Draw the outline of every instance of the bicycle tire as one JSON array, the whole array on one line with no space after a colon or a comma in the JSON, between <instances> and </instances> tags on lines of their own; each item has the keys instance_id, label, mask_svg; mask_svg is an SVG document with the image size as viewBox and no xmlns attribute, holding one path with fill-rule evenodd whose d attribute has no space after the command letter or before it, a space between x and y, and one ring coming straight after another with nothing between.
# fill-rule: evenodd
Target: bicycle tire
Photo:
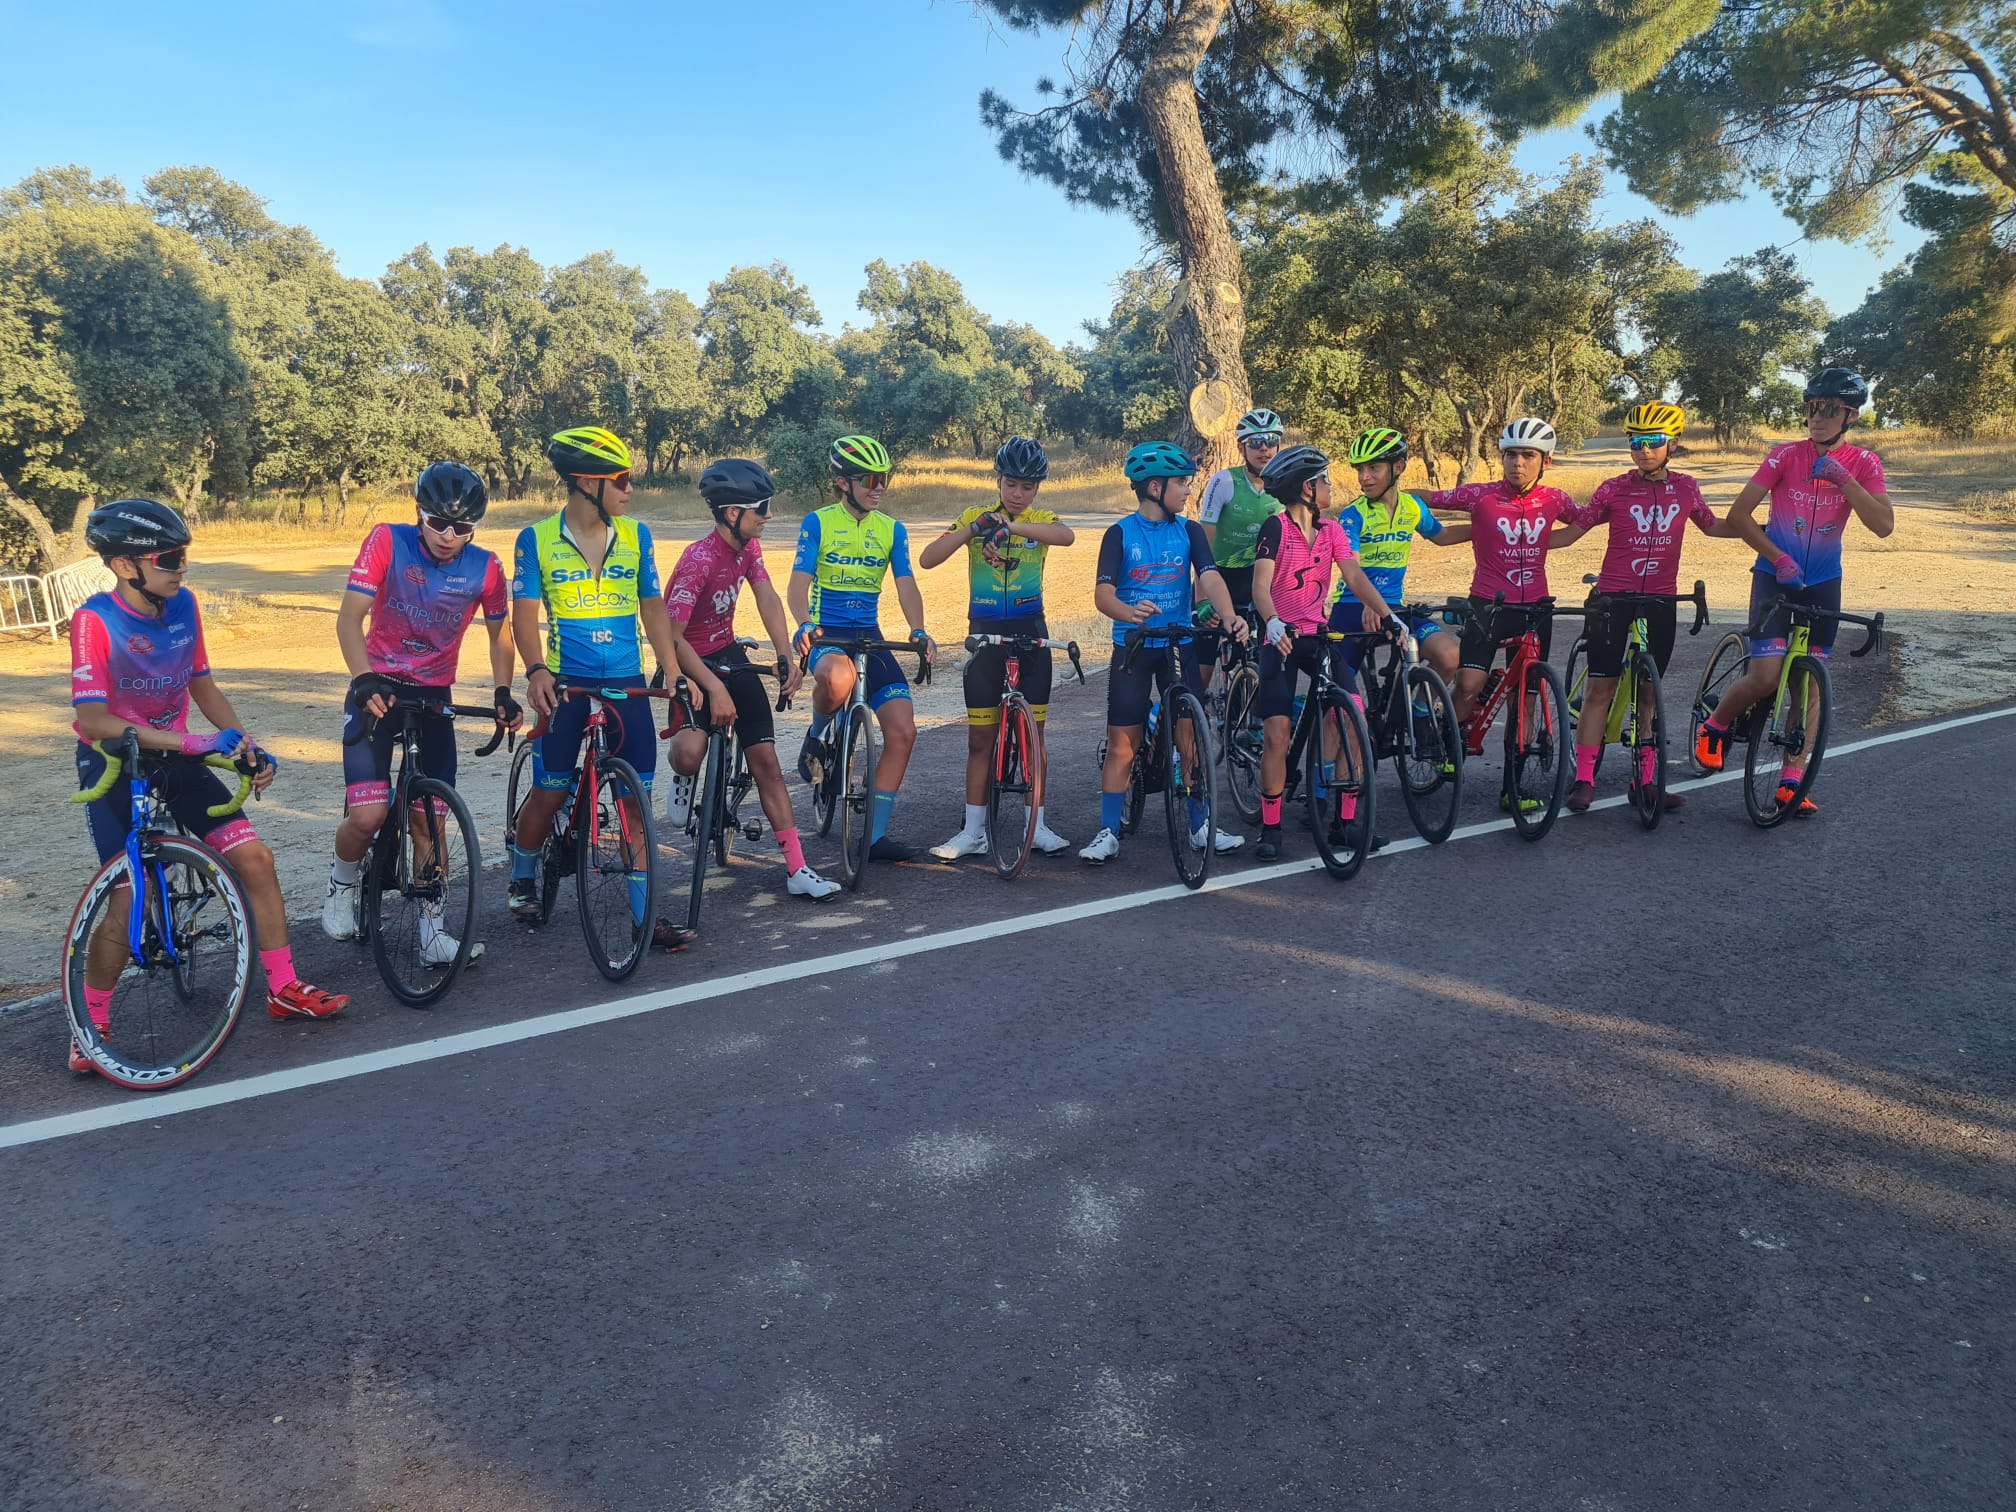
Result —
<instances>
[{"instance_id":1,"label":"bicycle tire","mask_svg":"<svg viewBox=\"0 0 2016 1512\"><path fill-rule=\"evenodd\" d=\"M1791 659L1783 685L1788 706L1798 706L1798 724L1787 734L1776 713L1776 692L1773 696L1772 711L1755 730L1746 750L1744 792L1746 812L1759 828L1772 828L1793 816L1815 782L1824 752L1831 715L1831 680L1826 664L1808 653ZM1807 765L1789 798L1781 804L1777 796L1785 756L1795 752L1802 743L1809 747ZM1811 682L1815 698L1811 738L1806 739L1806 697L1801 684ZM1760 790L1768 786L1769 798L1760 797Z\"/></svg>"},{"instance_id":2,"label":"bicycle tire","mask_svg":"<svg viewBox=\"0 0 2016 1512\"><path fill-rule=\"evenodd\" d=\"M1260 674L1252 662L1242 662L1228 675L1223 728L1221 732L1222 758L1230 795L1237 810L1248 824L1257 823L1261 816L1261 791L1260 762L1263 739L1256 715Z\"/></svg>"},{"instance_id":3,"label":"bicycle tire","mask_svg":"<svg viewBox=\"0 0 2016 1512\"><path fill-rule=\"evenodd\" d=\"M1358 703L1342 693L1325 698L1304 748L1304 796L1315 846L1328 873L1341 881L1356 875L1369 853L1375 831L1377 794L1369 726ZM1339 722L1339 746L1334 761L1323 754L1325 725L1332 717ZM1347 797L1353 799L1354 813L1349 821L1341 818L1341 803ZM1341 827L1333 839L1332 821Z\"/></svg>"},{"instance_id":4,"label":"bicycle tire","mask_svg":"<svg viewBox=\"0 0 2016 1512\"><path fill-rule=\"evenodd\" d=\"M1628 736L1627 743L1631 761L1627 792L1644 830L1655 830L1663 816L1668 783L1662 683L1654 657L1642 651L1634 655L1631 666L1635 695L1634 706L1627 711ZM1653 753L1654 782L1641 784L1639 778L1646 749Z\"/></svg>"},{"instance_id":5,"label":"bicycle tire","mask_svg":"<svg viewBox=\"0 0 2016 1512\"><path fill-rule=\"evenodd\" d=\"M1686 746L1686 757L1693 775L1707 776L1710 770L1701 765L1696 757L1699 729L1704 720L1712 714L1730 685L1747 673L1749 662L1747 642L1740 633L1732 631L1724 635L1716 644L1698 682L1690 713ZM1743 730L1731 729L1730 740L1743 739L1752 722L1746 714Z\"/></svg>"},{"instance_id":6,"label":"bicycle tire","mask_svg":"<svg viewBox=\"0 0 2016 1512\"><path fill-rule=\"evenodd\" d=\"M1404 803L1418 834L1430 844L1443 844L1453 831L1460 809L1464 762L1460 729L1455 719L1453 698L1444 679L1432 668L1422 664L1408 670L1405 716L1413 722L1411 748L1393 757ZM1414 712L1417 699L1426 701L1429 712L1425 720Z\"/></svg>"},{"instance_id":7,"label":"bicycle tire","mask_svg":"<svg viewBox=\"0 0 2016 1512\"><path fill-rule=\"evenodd\" d=\"M828 837L839 806L844 762L829 757L825 762L820 782L812 784L812 802L817 834L822 838ZM844 744L837 738L845 735L849 717L849 707L843 706L827 723L829 739L826 743L843 752Z\"/></svg>"},{"instance_id":8,"label":"bicycle tire","mask_svg":"<svg viewBox=\"0 0 2016 1512\"><path fill-rule=\"evenodd\" d=\"M513 754L509 770L505 808L504 852L508 862L515 842L518 812L525 797L533 786L531 765L534 743L529 740L521 743Z\"/></svg>"},{"instance_id":9,"label":"bicycle tire","mask_svg":"<svg viewBox=\"0 0 2016 1512\"><path fill-rule=\"evenodd\" d=\"M1588 676L1586 635L1578 635L1571 646L1563 678L1570 716L1579 725L1585 700Z\"/></svg>"},{"instance_id":10,"label":"bicycle tire","mask_svg":"<svg viewBox=\"0 0 2016 1512\"><path fill-rule=\"evenodd\" d=\"M161 1089L190 1079L215 1057L236 1027L252 988L257 948L253 920L239 880L222 856L193 838L164 835L153 842L143 902L134 891L128 894L157 916L164 889L177 953L193 959L200 938L218 941L217 963L231 974L214 1003L194 1008L195 994L183 995L174 963L153 956L159 928L143 925L143 945L151 960L138 966L126 955L109 1013L109 1037L92 1024L85 999L85 971L91 938L109 920L111 900L130 872L124 851L100 867L81 895L66 932L62 992L71 1035L104 1077L133 1091ZM151 987L157 977L164 979L175 1022L163 1024ZM200 963L182 975L198 986L205 979ZM187 872L187 891L168 872ZM214 919L192 928L215 905Z\"/></svg>"},{"instance_id":11,"label":"bicycle tire","mask_svg":"<svg viewBox=\"0 0 2016 1512\"><path fill-rule=\"evenodd\" d=\"M1032 848L1043 786L1043 752L1035 734L1033 713L1023 694L1011 693L1003 702L989 763L987 803L990 854L999 878L1013 881L1021 872Z\"/></svg>"},{"instance_id":12,"label":"bicycle tire","mask_svg":"<svg viewBox=\"0 0 2016 1512\"><path fill-rule=\"evenodd\" d=\"M865 878L872 841L873 817L873 781L878 759L875 718L863 704L851 706L845 729L844 757L838 764L845 786L841 802L841 854L843 882L848 891L859 891Z\"/></svg>"},{"instance_id":13,"label":"bicycle tire","mask_svg":"<svg viewBox=\"0 0 2016 1512\"><path fill-rule=\"evenodd\" d=\"M1510 810L1516 831L1525 839L1536 842L1547 834L1558 817L1570 774L1571 727L1568 722L1565 690L1558 670L1545 661L1528 663L1520 688L1505 711L1505 791L1511 795ZM1529 812L1523 803L1528 797L1539 800L1541 807ZM1534 710L1530 726L1524 716L1529 698Z\"/></svg>"},{"instance_id":14,"label":"bicycle tire","mask_svg":"<svg viewBox=\"0 0 2016 1512\"><path fill-rule=\"evenodd\" d=\"M707 752L697 778L696 803L686 831L670 837L676 862L665 878L665 892L668 897L684 892L685 900L684 927L698 930L703 903L709 851L714 848L713 833L721 821L720 807L723 797L719 776L721 761L716 750L725 755L726 740L733 737L717 738L710 734ZM688 848L687 856L681 857L676 845L683 838ZM690 857L690 868L682 871Z\"/></svg>"},{"instance_id":15,"label":"bicycle tire","mask_svg":"<svg viewBox=\"0 0 2016 1512\"><path fill-rule=\"evenodd\" d=\"M1164 694L1161 719L1166 736L1165 780L1163 785L1170 846L1179 878L1192 891L1202 886L1210 873L1216 835L1213 766L1208 718L1202 704L1188 686L1179 682ZM1194 828L1188 806L1194 801L1202 808L1205 843L1199 848L1190 844ZM1187 763L1181 756L1178 734L1186 725L1193 736L1193 757Z\"/></svg>"},{"instance_id":16,"label":"bicycle tire","mask_svg":"<svg viewBox=\"0 0 2016 1512\"><path fill-rule=\"evenodd\" d=\"M730 795L746 770L746 763L739 740L731 733L724 739L720 773L712 819L713 846L716 865L725 871L729 864L739 804L731 804Z\"/></svg>"},{"instance_id":17,"label":"bicycle tire","mask_svg":"<svg viewBox=\"0 0 2016 1512\"><path fill-rule=\"evenodd\" d=\"M646 953L655 923L655 880L658 867L651 799L635 769L620 757L604 756L595 765L595 813L573 815L577 910L587 949L599 972L610 981L622 981L632 974ZM630 888L640 855L644 863L642 916ZM624 931L599 925L604 916L629 920L626 945ZM620 875L624 886L619 893L611 880ZM612 896L620 902L620 910L606 907ZM631 808L623 804L625 797L635 800Z\"/></svg>"},{"instance_id":18,"label":"bicycle tire","mask_svg":"<svg viewBox=\"0 0 2016 1512\"><path fill-rule=\"evenodd\" d=\"M372 845L361 886L360 912L380 976L395 998L410 1007L429 1007L448 992L468 962L473 942L477 883L481 875L480 849L474 822L460 794L446 782L423 777L408 783L402 813L389 812ZM439 889L439 928L458 941L458 951L445 967L430 967L424 962L423 923L429 893ZM423 877L413 857L419 842L412 840L412 809L423 803L445 807L445 818L428 809L429 848L437 864L444 852L451 857L445 879L433 869ZM461 836L462 858L454 861L454 832ZM392 919L387 918L387 896L398 899ZM458 888L453 879L458 869L461 880Z\"/></svg>"}]
</instances>

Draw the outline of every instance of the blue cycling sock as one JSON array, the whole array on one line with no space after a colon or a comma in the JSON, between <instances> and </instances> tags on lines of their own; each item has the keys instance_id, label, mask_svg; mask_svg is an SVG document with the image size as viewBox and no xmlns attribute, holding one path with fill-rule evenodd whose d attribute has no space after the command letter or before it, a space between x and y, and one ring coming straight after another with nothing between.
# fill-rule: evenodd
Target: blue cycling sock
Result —
<instances>
[{"instance_id":1,"label":"blue cycling sock","mask_svg":"<svg viewBox=\"0 0 2016 1512\"><path fill-rule=\"evenodd\" d=\"M1121 825L1126 793L1101 793L1101 826L1117 835Z\"/></svg>"},{"instance_id":2,"label":"blue cycling sock","mask_svg":"<svg viewBox=\"0 0 2016 1512\"><path fill-rule=\"evenodd\" d=\"M836 711L821 713L815 707L808 730L808 739L815 740L823 739L827 730L833 722Z\"/></svg>"},{"instance_id":3,"label":"blue cycling sock","mask_svg":"<svg viewBox=\"0 0 2016 1512\"><path fill-rule=\"evenodd\" d=\"M648 875L640 872L631 872L628 876L628 884L633 923L641 927L645 921L645 916L648 897Z\"/></svg>"},{"instance_id":4,"label":"blue cycling sock","mask_svg":"<svg viewBox=\"0 0 2016 1512\"><path fill-rule=\"evenodd\" d=\"M528 851L513 844L512 849L511 880L516 881L529 880L535 877L540 853L536 850Z\"/></svg>"},{"instance_id":5,"label":"blue cycling sock","mask_svg":"<svg viewBox=\"0 0 2016 1512\"><path fill-rule=\"evenodd\" d=\"M874 790L873 794L871 844L882 839L886 834L897 796L893 791Z\"/></svg>"},{"instance_id":6,"label":"blue cycling sock","mask_svg":"<svg viewBox=\"0 0 2016 1512\"><path fill-rule=\"evenodd\" d=\"M1186 802L1191 828L1193 832L1205 824L1208 814L1201 804L1196 799L1190 799Z\"/></svg>"}]
</instances>

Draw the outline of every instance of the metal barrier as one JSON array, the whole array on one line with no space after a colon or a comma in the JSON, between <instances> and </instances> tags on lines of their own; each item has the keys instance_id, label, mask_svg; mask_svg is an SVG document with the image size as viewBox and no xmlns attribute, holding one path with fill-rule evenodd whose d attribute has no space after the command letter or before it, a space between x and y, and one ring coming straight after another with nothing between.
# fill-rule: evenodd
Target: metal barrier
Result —
<instances>
[{"instance_id":1,"label":"metal barrier","mask_svg":"<svg viewBox=\"0 0 2016 1512\"><path fill-rule=\"evenodd\" d=\"M0 633L29 633L46 630L54 641L66 629L73 612L94 594L116 587L116 576L99 559L89 558L70 564L44 576L16 575L0 577Z\"/></svg>"},{"instance_id":2,"label":"metal barrier","mask_svg":"<svg viewBox=\"0 0 2016 1512\"><path fill-rule=\"evenodd\" d=\"M116 576L99 558L85 558L50 573L42 581L57 624L66 626L74 611L94 594L113 589L117 582Z\"/></svg>"},{"instance_id":3,"label":"metal barrier","mask_svg":"<svg viewBox=\"0 0 2016 1512\"><path fill-rule=\"evenodd\" d=\"M44 580L31 575L11 575L0 578L0 633L26 633L47 629L54 637L54 617L50 611L48 590Z\"/></svg>"}]
</instances>

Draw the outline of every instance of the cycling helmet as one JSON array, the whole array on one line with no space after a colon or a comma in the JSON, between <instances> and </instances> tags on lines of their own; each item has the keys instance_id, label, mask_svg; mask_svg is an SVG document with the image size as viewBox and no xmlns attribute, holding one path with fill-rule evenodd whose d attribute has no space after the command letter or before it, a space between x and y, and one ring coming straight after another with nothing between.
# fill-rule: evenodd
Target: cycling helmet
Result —
<instances>
[{"instance_id":1,"label":"cycling helmet","mask_svg":"<svg viewBox=\"0 0 2016 1512\"><path fill-rule=\"evenodd\" d=\"M185 521L171 506L146 498L121 499L91 511L86 520L84 538L88 547L102 557L139 556L190 545L193 537Z\"/></svg>"},{"instance_id":2,"label":"cycling helmet","mask_svg":"<svg viewBox=\"0 0 2016 1512\"><path fill-rule=\"evenodd\" d=\"M1269 495L1286 503L1301 503L1303 484L1326 473L1330 465L1330 459L1326 454L1311 446L1299 445L1284 450L1271 460L1261 474L1262 487Z\"/></svg>"},{"instance_id":3,"label":"cycling helmet","mask_svg":"<svg viewBox=\"0 0 2016 1512\"><path fill-rule=\"evenodd\" d=\"M487 489L479 474L458 462L444 461L431 464L420 474L415 486L415 500L428 514L455 522L473 524L481 520L487 510Z\"/></svg>"},{"instance_id":4,"label":"cycling helmet","mask_svg":"<svg viewBox=\"0 0 2016 1512\"><path fill-rule=\"evenodd\" d=\"M1804 391L1804 400L1834 399L1844 402L1848 408L1859 412L1867 407L1870 393L1869 386L1862 376L1850 369L1836 366L1825 369L1808 382Z\"/></svg>"},{"instance_id":5,"label":"cycling helmet","mask_svg":"<svg viewBox=\"0 0 2016 1512\"><path fill-rule=\"evenodd\" d=\"M996 473L1005 478L1026 481L1042 481L1048 477L1047 457L1041 445L1034 440L1017 436L1011 438L1000 447L995 456L994 463Z\"/></svg>"},{"instance_id":6,"label":"cycling helmet","mask_svg":"<svg viewBox=\"0 0 2016 1512\"><path fill-rule=\"evenodd\" d=\"M1521 417L1508 422L1500 433L1499 444L1501 450L1524 449L1537 451L1551 458L1554 453L1558 439L1555 429L1545 421L1532 417Z\"/></svg>"},{"instance_id":7,"label":"cycling helmet","mask_svg":"<svg viewBox=\"0 0 2016 1512\"><path fill-rule=\"evenodd\" d=\"M829 465L835 474L842 477L870 475L887 475L893 468L887 449L875 438L864 435L848 435L834 440L829 451Z\"/></svg>"},{"instance_id":8,"label":"cycling helmet","mask_svg":"<svg viewBox=\"0 0 2016 1512\"><path fill-rule=\"evenodd\" d=\"M1389 462L1396 466L1404 465L1410 455L1408 445L1402 433L1387 427L1375 427L1365 430L1352 440L1348 453L1348 461L1353 466L1382 462Z\"/></svg>"},{"instance_id":9,"label":"cycling helmet","mask_svg":"<svg viewBox=\"0 0 2016 1512\"><path fill-rule=\"evenodd\" d=\"M1143 442L1131 449L1124 462L1125 475L1130 482L1138 484L1155 479L1194 476L1198 470L1196 461L1181 447L1166 441Z\"/></svg>"},{"instance_id":10,"label":"cycling helmet","mask_svg":"<svg viewBox=\"0 0 2016 1512\"><path fill-rule=\"evenodd\" d=\"M1627 436L1643 434L1664 434L1671 438L1677 438L1684 432L1685 420L1684 410L1675 405L1659 401L1647 401L1634 406L1625 416L1624 423Z\"/></svg>"},{"instance_id":11,"label":"cycling helmet","mask_svg":"<svg viewBox=\"0 0 2016 1512\"><path fill-rule=\"evenodd\" d=\"M698 489L703 499L717 515L729 508L752 507L773 497L777 490L771 474L761 463L748 459L730 458L716 461L703 471L698 482Z\"/></svg>"},{"instance_id":12,"label":"cycling helmet","mask_svg":"<svg viewBox=\"0 0 2016 1512\"><path fill-rule=\"evenodd\" d=\"M597 427L580 427L561 431L552 437L546 447L546 455L562 478L606 478L631 470L632 460L626 445L610 431Z\"/></svg>"},{"instance_id":13,"label":"cycling helmet","mask_svg":"<svg viewBox=\"0 0 2016 1512\"><path fill-rule=\"evenodd\" d=\"M1241 443L1269 436L1277 441L1285 427L1278 413L1268 408L1260 407L1248 411L1238 421L1235 433L1236 440Z\"/></svg>"}]
</instances>

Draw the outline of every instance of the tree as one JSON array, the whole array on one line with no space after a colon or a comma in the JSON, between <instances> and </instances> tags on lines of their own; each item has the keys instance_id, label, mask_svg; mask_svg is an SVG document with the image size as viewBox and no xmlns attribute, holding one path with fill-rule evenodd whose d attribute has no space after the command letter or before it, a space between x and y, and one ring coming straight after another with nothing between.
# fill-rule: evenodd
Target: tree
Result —
<instances>
[{"instance_id":1,"label":"tree","mask_svg":"<svg viewBox=\"0 0 2016 1512\"><path fill-rule=\"evenodd\" d=\"M1725 269L1701 279L1693 289L1675 289L1653 300L1647 327L1675 353L1675 375L1685 402L1710 423L1716 441L1728 442L1742 426L1767 417L1783 406L1787 372L1808 365L1826 309L1810 295L1810 285L1787 254L1769 249L1732 260Z\"/></svg>"},{"instance_id":2,"label":"tree","mask_svg":"<svg viewBox=\"0 0 2016 1512\"><path fill-rule=\"evenodd\" d=\"M1084 322L1092 342L1088 348L1069 347L1066 354L1083 375L1080 385L1057 396L1046 415L1050 428L1081 441L1094 438L1134 442L1168 434L1178 426L1182 403L1173 384L1167 326L1176 278L1165 265L1129 269L1118 281L1115 300L1107 319Z\"/></svg>"},{"instance_id":3,"label":"tree","mask_svg":"<svg viewBox=\"0 0 2016 1512\"><path fill-rule=\"evenodd\" d=\"M763 267L741 266L711 285L700 311L698 331L703 351L700 372L715 405L714 443L723 447L759 441L771 423L772 411L802 370L820 361L820 348L810 331L822 321L808 290L779 262Z\"/></svg>"},{"instance_id":4,"label":"tree","mask_svg":"<svg viewBox=\"0 0 2016 1512\"><path fill-rule=\"evenodd\" d=\"M690 299L678 290L656 290L650 297L647 319L638 334L636 410L645 453L647 475L656 478L679 473L684 458L699 448L711 418L710 394L700 374L701 350L697 337L699 312Z\"/></svg>"}]
</instances>

